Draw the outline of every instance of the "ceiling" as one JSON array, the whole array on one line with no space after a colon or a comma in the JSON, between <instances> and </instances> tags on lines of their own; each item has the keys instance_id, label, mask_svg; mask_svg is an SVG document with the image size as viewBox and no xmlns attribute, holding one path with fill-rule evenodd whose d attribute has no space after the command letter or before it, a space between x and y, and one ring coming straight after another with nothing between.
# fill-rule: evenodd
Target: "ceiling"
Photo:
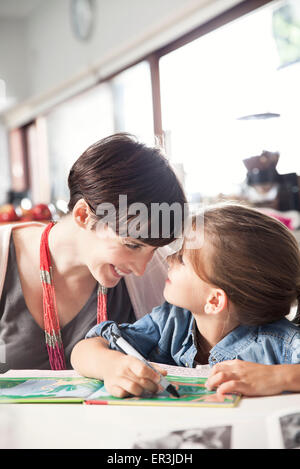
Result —
<instances>
[{"instance_id":1,"label":"ceiling","mask_svg":"<svg viewBox=\"0 0 300 469\"><path fill-rule=\"evenodd\" d=\"M8 18L13 19L24 18L31 14L31 13L43 0L0 0L0 18Z\"/></svg>"}]
</instances>

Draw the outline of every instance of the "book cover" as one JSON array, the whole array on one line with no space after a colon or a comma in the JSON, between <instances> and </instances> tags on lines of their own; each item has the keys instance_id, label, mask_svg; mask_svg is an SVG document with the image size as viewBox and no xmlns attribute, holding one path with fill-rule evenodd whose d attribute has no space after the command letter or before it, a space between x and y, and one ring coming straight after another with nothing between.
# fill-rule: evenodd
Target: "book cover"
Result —
<instances>
[{"instance_id":1,"label":"book cover","mask_svg":"<svg viewBox=\"0 0 300 469\"><path fill-rule=\"evenodd\" d=\"M128 405L157 406L178 406L211 407L234 407L240 399L240 395L234 394L227 394L223 396L219 396L213 391L208 391L205 387L206 378L175 376L168 376L167 379L173 384L180 395L180 398L172 397L168 392L163 390L155 394L145 394L140 397L117 398L109 395L104 386L103 382L92 378L76 377L46 377L0 378L0 403L80 403L102 405Z\"/></svg>"}]
</instances>

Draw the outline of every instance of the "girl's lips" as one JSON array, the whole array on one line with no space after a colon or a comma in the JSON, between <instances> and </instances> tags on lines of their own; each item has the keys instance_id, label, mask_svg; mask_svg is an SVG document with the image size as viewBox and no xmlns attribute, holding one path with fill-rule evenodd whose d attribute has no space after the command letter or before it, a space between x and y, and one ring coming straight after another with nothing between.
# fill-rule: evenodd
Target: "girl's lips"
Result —
<instances>
[{"instance_id":1,"label":"girl's lips","mask_svg":"<svg viewBox=\"0 0 300 469\"><path fill-rule=\"evenodd\" d=\"M170 279L168 277L165 282L167 283L171 283Z\"/></svg>"}]
</instances>

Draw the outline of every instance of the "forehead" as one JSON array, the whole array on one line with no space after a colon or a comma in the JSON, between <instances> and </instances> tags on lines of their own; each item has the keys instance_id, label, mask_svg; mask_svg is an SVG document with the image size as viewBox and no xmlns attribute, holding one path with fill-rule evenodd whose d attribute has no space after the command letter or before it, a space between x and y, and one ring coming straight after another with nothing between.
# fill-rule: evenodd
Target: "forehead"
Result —
<instances>
[{"instance_id":1,"label":"forehead","mask_svg":"<svg viewBox=\"0 0 300 469\"><path fill-rule=\"evenodd\" d=\"M202 274L206 273L210 274L213 266L214 252L214 247L207 237L201 246L194 249L189 249L184 245L182 252L183 257L186 263L190 263L197 272Z\"/></svg>"}]
</instances>

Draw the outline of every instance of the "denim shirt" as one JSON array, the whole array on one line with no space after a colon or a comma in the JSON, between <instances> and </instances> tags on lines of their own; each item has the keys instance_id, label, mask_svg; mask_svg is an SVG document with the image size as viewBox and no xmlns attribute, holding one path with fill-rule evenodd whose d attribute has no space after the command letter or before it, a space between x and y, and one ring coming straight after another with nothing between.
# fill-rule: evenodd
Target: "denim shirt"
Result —
<instances>
[{"instance_id":1,"label":"denim shirt","mask_svg":"<svg viewBox=\"0 0 300 469\"><path fill-rule=\"evenodd\" d=\"M191 311L166 303L153 309L151 313L132 324L117 324L111 321L102 322L91 329L86 336L86 338L101 336L109 342L110 348L117 349L112 339L111 332L120 335L144 356L147 360L159 363L190 367L196 366L194 362L197 352L195 334L196 324ZM209 365L212 366L220 361L237 359L265 364L293 364L300 363L300 328L293 324L288 319L284 319L262 326L239 326L229 333L211 349L209 357Z\"/></svg>"}]
</instances>

